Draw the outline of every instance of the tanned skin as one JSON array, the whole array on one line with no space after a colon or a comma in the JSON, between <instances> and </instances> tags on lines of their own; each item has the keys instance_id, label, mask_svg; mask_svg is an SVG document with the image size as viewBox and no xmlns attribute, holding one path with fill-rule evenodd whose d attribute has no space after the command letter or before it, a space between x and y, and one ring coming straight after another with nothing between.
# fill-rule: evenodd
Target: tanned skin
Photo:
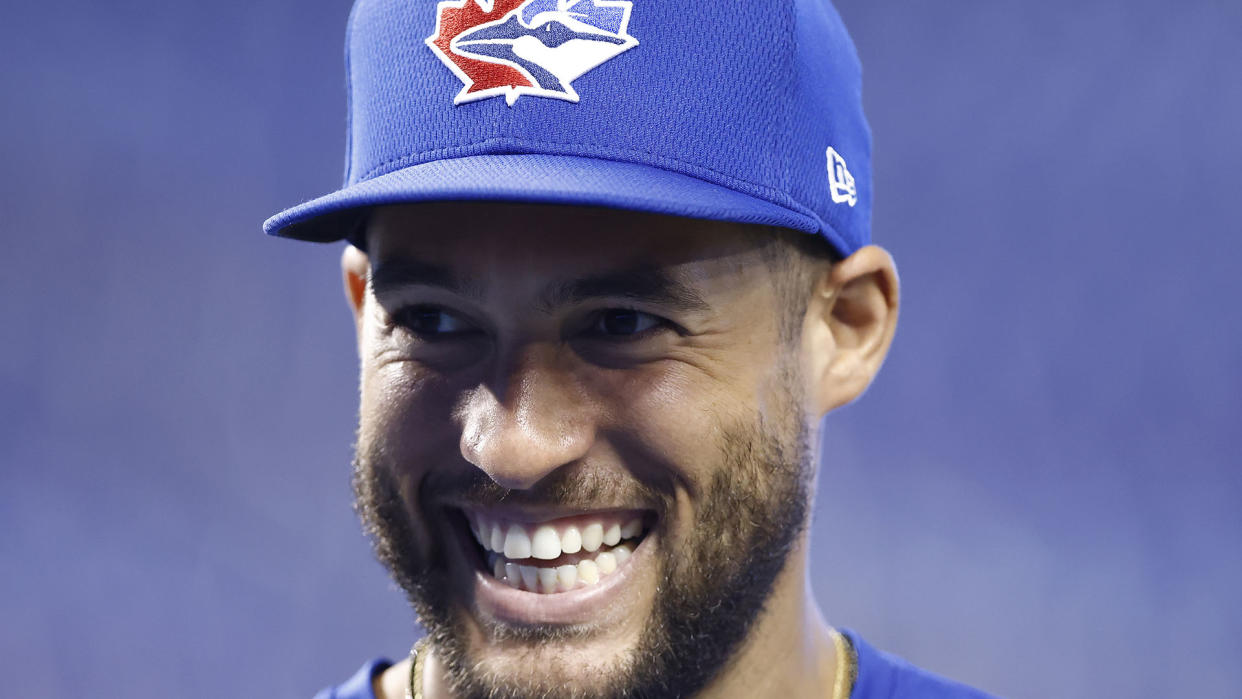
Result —
<instances>
[{"instance_id":1,"label":"tanned skin","mask_svg":"<svg viewBox=\"0 0 1242 699\"><path fill-rule=\"evenodd\" d=\"M466 581L435 598L445 605L445 632L458 638L455 652L493 681L531 687L553 682L567 694L607 696L624 689L626 663L659 636L650 623L679 560L692 560L717 539L702 530L712 483L728 481L725 439L743 433L798 457L787 471L762 469L744 485L766 511L777 511L779 492L804 492L806 512L817 481L821 418L862 394L879 370L895 333L899 284L891 256L870 245L837 262L814 261L800 298L788 299L777 277L786 272L764 263L771 228L585 207L474 202L393 206L374 210L366 229L365 252L350 245L342 256L345 292L355 320L361 364L360 465L394 484L409 541L384 541L384 527L371 527L378 545L409 550L393 567L411 567L437 550L444 535L422 489L427 482L483 474L521 503L548 482L573 484L582 479L618 484L618 501L657 490L664 502L647 569L635 571L612 604L568 639L549 632L543 641L524 642L492 635L507 624L482 612L469 591L470 571L448 571L445 579ZM808 543L804 520L795 526L752 619L739 620L739 639L696 691L704 697L823 697L839 669L832 636L808 583ZM619 294L550 299L571 280L636 268L657 269L690 295L675 300ZM441 699L466 686L434 648L425 662L424 697ZM398 268L412 261L451 272L455 288L411 278L376 288L377 270ZM404 697L410 669L406 660L385 672L374 682L377 697ZM806 308L792 333L781 330L779 317L791 302ZM743 550L735 556L712 554L721 567L750 565ZM745 539L748 529L721 524L721 536ZM803 490L782 490L796 479L805 479Z\"/></svg>"}]
</instances>

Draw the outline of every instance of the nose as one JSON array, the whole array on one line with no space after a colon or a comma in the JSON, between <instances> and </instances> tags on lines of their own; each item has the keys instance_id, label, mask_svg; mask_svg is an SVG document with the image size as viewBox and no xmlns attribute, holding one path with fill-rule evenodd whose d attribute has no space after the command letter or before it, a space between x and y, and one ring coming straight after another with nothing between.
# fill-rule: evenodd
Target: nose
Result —
<instances>
[{"instance_id":1,"label":"nose","mask_svg":"<svg viewBox=\"0 0 1242 699\"><path fill-rule=\"evenodd\" d=\"M530 346L490 383L478 386L465 401L460 444L461 453L466 460L489 475L500 486L510 489L529 489L558 468L584 458L594 438L594 427L581 388L566 367L559 367L556 347Z\"/></svg>"}]
</instances>

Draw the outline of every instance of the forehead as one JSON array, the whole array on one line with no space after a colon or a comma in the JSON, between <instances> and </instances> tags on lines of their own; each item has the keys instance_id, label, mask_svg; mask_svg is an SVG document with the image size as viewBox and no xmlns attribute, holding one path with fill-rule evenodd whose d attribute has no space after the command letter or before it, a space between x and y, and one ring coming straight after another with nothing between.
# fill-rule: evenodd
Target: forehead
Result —
<instances>
[{"instance_id":1,"label":"forehead","mask_svg":"<svg viewBox=\"0 0 1242 699\"><path fill-rule=\"evenodd\" d=\"M372 215L367 230L367 247L374 266L406 260L443 266L486 282L507 276L540 277L576 276L636 267L661 268L675 274L704 277L753 273L760 260L760 249L770 238L770 230L757 226L591 207L493 202L442 202L378 208Z\"/></svg>"}]
</instances>

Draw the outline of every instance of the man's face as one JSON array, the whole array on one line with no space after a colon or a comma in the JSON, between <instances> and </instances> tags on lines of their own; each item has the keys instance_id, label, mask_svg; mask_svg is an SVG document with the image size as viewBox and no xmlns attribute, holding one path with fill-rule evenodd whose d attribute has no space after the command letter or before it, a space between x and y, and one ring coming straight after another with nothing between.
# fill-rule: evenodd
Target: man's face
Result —
<instances>
[{"instance_id":1,"label":"man's face","mask_svg":"<svg viewBox=\"0 0 1242 699\"><path fill-rule=\"evenodd\" d=\"M708 682L743 640L772 592L804 525L812 473L796 353L778 329L776 290L760 254L764 230L729 224L575 207L487 204L439 204L381 209L373 216L366 239L372 272L359 320L362 388L356 467L357 502L381 557L413 602L451 681L462 695L661 696L692 693Z\"/></svg>"}]
</instances>

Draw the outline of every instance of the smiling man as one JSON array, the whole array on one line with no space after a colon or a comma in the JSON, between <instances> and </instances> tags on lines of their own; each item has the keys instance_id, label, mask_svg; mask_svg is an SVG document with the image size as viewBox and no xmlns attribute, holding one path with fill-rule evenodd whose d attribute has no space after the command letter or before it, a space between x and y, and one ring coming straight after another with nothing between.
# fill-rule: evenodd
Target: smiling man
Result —
<instances>
[{"instance_id":1,"label":"smiling man","mask_svg":"<svg viewBox=\"0 0 1242 699\"><path fill-rule=\"evenodd\" d=\"M359 0L348 29L349 137L345 188L279 214L264 225L269 233L314 241L348 240L341 266L361 356L361 407L354 475L358 509L380 558L407 594L428 634L401 664L377 659L322 697L978 697L979 693L912 667L827 624L809 587L807 521L818 473L820 420L862 393L880 368L896 327L899 285L891 258L870 241L870 135L861 109L858 59L838 16L825 0L787 0L720 6L610 0L458 0L438 3Z\"/></svg>"}]
</instances>

